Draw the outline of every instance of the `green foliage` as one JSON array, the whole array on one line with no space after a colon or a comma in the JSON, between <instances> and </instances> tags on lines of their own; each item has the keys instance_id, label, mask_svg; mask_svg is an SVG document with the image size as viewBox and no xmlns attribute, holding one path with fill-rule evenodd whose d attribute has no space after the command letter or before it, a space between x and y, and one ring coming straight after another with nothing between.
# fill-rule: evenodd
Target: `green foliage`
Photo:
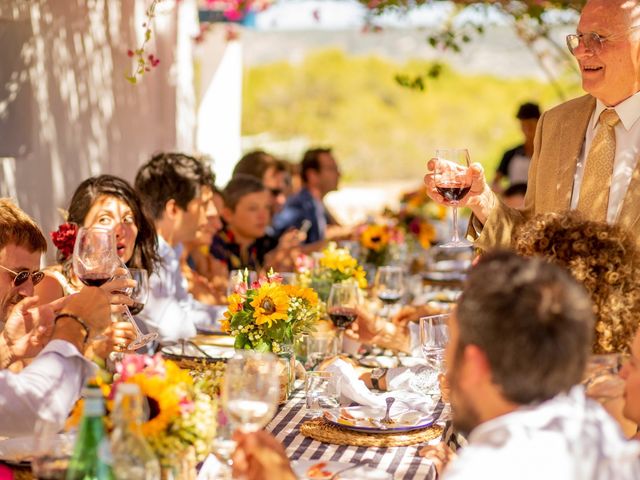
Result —
<instances>
[{"instance_id":1,"label":"green foliage","mask_svg":"<svg viewBox=\"0 0 640 480\"><path fill-rule=\"evenodd\" d=\"M307 139L309 143L333 146L346 180L382 180L415 178L417 184L424 174L426 162L438 146L464 146L470 149L472 160L481 162L489 172L494 171L505 149L517 145L522 138L515 116L518 105L525 101L538 101L543 108L550 108L561 101L551 85L532 79L507 79L484 75L464 75L438 63L439 75L435 78L428 76L436 64L420 60L413 60L401 65L376 57L348 57L342 51L329 49L316 52L297 65L278 63L248 69L245 76L243 109L243 135L252 135L268 132L275 140L285 140L297 137ZM395 77L403 74L408 79L425 73L424 91L399 87ZM582 93L575 76L568 75L558 80L570 98Z\"/></svg>"}]
</instances>

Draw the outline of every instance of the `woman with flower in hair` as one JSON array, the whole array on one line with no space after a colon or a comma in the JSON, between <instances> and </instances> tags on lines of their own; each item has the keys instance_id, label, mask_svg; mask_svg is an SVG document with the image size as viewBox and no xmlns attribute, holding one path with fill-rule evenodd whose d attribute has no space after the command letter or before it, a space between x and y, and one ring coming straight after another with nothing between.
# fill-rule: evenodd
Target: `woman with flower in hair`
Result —
<instances>
[{"instance_id":1,"label":"woman with flower in hair","mask_svg":"<svg viewBox=\"0 0 640 480\"><path fill-rule=\"evenodd\" d=\"M127 267L145 269L151 274L157 261L155 228L144 212L141 201L135 191L125 180L107 174L87 179L78 186L69 205L67 222L59 227L58 231L52 233L52 239L58 250L58 264L48 268L45 277L35 290L43 304L78 291L84 286L73 271L72 257L76 234L79 227L103 227L114 231L118 256ZM104 359L117 346L124 347L135 338L134 328L128 321L118 321L106 332L107 340L95 341L93 347L93 354ZM123 288L135 285L131 279L117 278L106 283L101 287L111 294L112 314L121 314L125 305L129 306L134 303L128 296L119 293Z\"/></svg>"}]
</instances>

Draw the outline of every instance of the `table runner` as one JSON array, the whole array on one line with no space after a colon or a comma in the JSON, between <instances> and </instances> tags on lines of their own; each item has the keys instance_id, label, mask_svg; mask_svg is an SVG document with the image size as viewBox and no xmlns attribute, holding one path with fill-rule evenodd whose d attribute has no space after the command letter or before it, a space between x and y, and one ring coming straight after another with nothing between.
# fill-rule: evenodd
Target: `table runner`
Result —
<instances>
[{"instance_id":1,"label":"table runner","mask_svg":"<svg viewBox=\"0 0 640 480\"><path fill-rule=\"evenodd\" d=\"M280 410L267 428L284 446L290 460L333 461L347 463L362 463L368 461L368 465L374 468L385 470L393 475L394 480L436 480L435 470L430 460L418 456L417 452L424 444L415 445L407 447L393 447L389 448L345 446L323 443L304 436L300 432L300 424L311 417L304 417L306 413L304 391L298 389ZM439 403L436 407L436 412L439 417L443 410L443 404ZM437 444L441 438L436 438L429 444Z\"/></svg>"}]
</instances>

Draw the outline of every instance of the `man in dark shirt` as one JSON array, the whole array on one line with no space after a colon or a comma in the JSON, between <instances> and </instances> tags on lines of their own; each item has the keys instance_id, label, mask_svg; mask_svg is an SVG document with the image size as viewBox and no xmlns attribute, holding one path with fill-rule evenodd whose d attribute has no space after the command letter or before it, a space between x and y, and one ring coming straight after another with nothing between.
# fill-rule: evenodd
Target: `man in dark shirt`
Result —
<instances>
[{"instance_id":1,"label":"man in dark shirt","mask_svg":"<svg viewBox=\"0 0 640 480\"><path fill-rule=\"evenodd\" d=\"M523 183L527 183L529 165L533 151L533 142L540 113L538 105L533 103L524 103L519 108L516 117L520 122L521 129L525 138L525 143L518 146L505 152L496 172L495 178L492 186L493 190L499 193L503 191L502 184L502 180L506 178L509 186Z\"/></svg>"}]
</instances>

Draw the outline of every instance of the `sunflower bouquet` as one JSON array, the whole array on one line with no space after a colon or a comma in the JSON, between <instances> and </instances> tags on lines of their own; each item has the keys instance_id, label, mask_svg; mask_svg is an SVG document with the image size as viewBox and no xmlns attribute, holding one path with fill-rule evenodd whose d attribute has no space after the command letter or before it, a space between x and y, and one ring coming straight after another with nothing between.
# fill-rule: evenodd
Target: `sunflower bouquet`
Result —
<instances>
[{"instance_id":1,"label":"sunflower bouquet","mask_svg":"<svg viewBox=\"0 0 640 480\"><path fill-rule=\"evenodd\" d=\"M355 281L361 289L365 289L367 285L366 273L356 258L351 255L348 249L344 248L338 248L334 242L330 242L326 248L319 253L314 253L314 257L315 261L306 256L302 256L296 260L296 269L299 275L301 282L305 283L315 290L323 301L326 301L332 284L348 281Z\"/></svg>"},{"instance_id":2,"label":"sunflower bouquet","mask_svg":"<svg viewBox=\"0 0 640 480\"><path fill-rule=\"evenodd\" d=\"M318 296L311 288L282 284L282 278L272 271L249 286L246 279L237 286L235 292L228 297L228 309L222 322L222 329L236 338L234 343L235 349L248 349L265 352L281 353L282 345L291 345L294 338L314 330L315 323L318 317Z\"/></svg>"},{"instance_id":3,"label":"sunflower bouquet","mask_svg":"<svg viewBox=\"0 0 640 480\"><path fill-rule=\"evenodd\" d=\"M137 384L146 400L149 408L149 417L142 425L142 433L162 463L179 453L193 446L198 461L203 460L209 452L209 447L216 430L215 416L211 413L215 406L213 400L186 370L181 370L174 362L163 359L159 353L154 356L142 355L125 355L123 359L117 366L117 372L111 385L99 378L96 381L106 399L107 411L111 411L118 386L124 383ZM72 425L79 422L83 409L81 399L76 406L69 422Z\"/></svg>"},{"instance_id":4,"label":"sunflower bouquet","mask_svg":"<svg viewBox=\"0 0 640 480\"><path fill-rule=\"evenodd\" d=\"M372 223L361 226L359 230L359 239L363 254L364 262L371 265L380 266L384 265L392 259L393 249L404 242L404 234L400 229L393 225L378 223Z\"/></svg>"}]
</instances>

